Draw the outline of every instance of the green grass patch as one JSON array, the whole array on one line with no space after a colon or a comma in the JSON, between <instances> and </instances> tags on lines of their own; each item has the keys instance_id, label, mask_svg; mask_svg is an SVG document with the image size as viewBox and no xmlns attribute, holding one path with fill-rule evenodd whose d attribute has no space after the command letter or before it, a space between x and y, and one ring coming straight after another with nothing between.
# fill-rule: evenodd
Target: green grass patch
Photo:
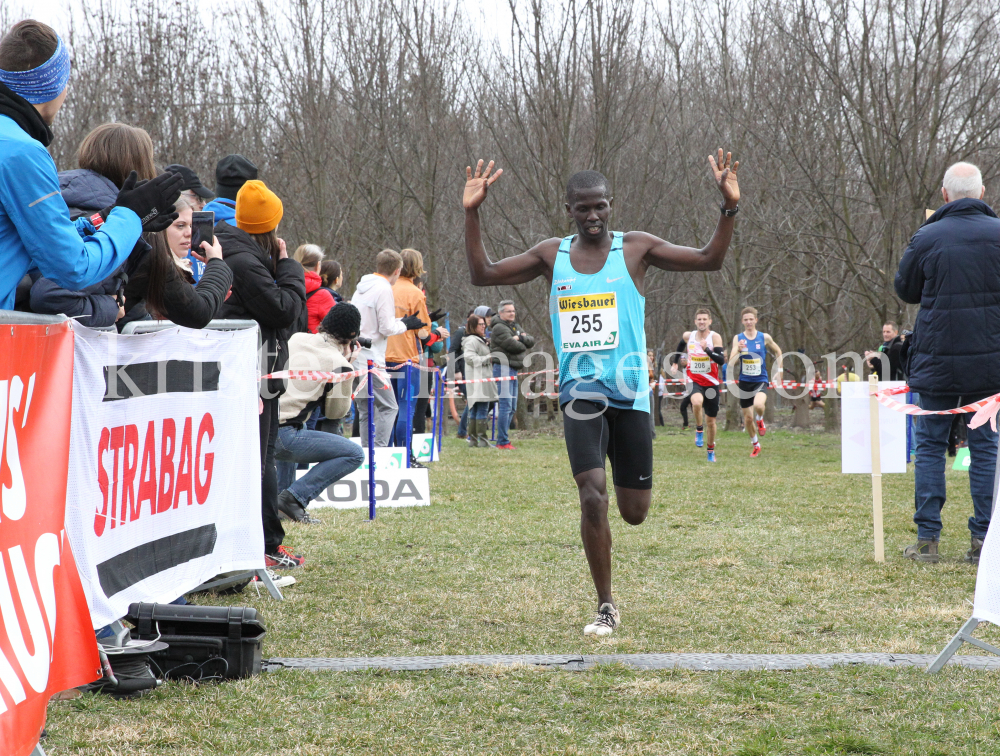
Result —
<instances>
[{"instance_id":1,"label":"green grass patch","mask_svg":"<svg viewBox=\"0 0 1000 756\"><path fill-rule=\"evenodd\" d=\"M624 623L615 635L599 641L582 637L582 628L597 607L579 536L578 503L561 438L539 435L519 442L515 453L468 449L452 438L431 473L432 507L381 511L376 524L365 524L363 511L317 510L323 525L290 527L287 543L309 560L280 604L249 590L236 597L195 597L201 603L251 605L261 610L268 628L264 654L273 657L406 656L448 654L724 652L732 653L937 652L970 614L976 569L964 563L970 502L966 472L949 470L941 564L925 565L902 560L897 548L914 541L912 474L885 476L887 564L873 562L870 477L839 474L839 437L773 430L763 439L763 456L751 460L746 435L720 434L717 465L708 465L691 434L667 427L655 442L653 505L646 523L636 528L612 517L614 586ZM169 684L138 702L91 696L50 705L49 754L613 753L632 754L979 754L997 735L996 675L952 669L932 678L919 670L849 669L754 673L639 672L618 666L577 673L524 668L447 670L429 673L276 673L225 685Z\"/></svg>"}]
</instances>

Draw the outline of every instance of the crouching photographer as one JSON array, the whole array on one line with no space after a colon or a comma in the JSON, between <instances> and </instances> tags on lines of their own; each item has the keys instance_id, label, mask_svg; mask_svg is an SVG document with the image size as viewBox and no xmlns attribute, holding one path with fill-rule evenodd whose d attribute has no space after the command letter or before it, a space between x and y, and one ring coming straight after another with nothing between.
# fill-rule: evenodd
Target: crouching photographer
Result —
<instances>
[{"instance_id":1,"label":"crouching photographer","mask_svg":"<svg viewBox=\"0 0 1000 756\"><path fill-rule=\"evenodd\" d=\"M349 412L353 381L347 380L337 383L309 380L290 380L287 391L279 399L279 428L275 455L278 477L278 508L281 516L310 525L319 521L306 512L309 503L331 484L357 469L363 462L363 452L360 446L337 434L308 430L304 425L316 407L323 403L325 416L329 419L341 418ZM353 371L351 363L357 356L361 317L357 307L348 303L343 303L329 310L321 323L318 333L296 333L289 340L289 370L303 370L344 373ZM301 479L295 480L297 463L316 463Z\"/></svg>"}]
</instances>

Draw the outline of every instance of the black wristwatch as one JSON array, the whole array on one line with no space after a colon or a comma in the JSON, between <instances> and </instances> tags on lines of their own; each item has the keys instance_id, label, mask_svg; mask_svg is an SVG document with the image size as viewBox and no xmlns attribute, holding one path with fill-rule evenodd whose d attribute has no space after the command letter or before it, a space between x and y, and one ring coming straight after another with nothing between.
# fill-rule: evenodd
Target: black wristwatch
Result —
<instances>
[{"instance_id":1,"label":"black wristwatch","mask_svg":"<svg viewBox=\"0 0 1000 756\"><path fill-rule=\"evenodd\" d=\"M723 202L720 206L720 211L724 216L729 217L733 217L739 212L739 208L738 203L734 208L730 209L726 209Z\"/></svg>"}]
</instances>

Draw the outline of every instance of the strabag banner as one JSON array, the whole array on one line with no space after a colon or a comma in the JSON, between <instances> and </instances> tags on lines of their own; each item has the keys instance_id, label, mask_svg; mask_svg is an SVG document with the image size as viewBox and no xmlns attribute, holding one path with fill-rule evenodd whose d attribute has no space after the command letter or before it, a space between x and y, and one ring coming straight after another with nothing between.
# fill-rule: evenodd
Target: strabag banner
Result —
<instances>
[{"instance_id":1,"label":"strabag banner","mask_svg":"<svg viewBox=\"0 0 1000 756\"><path fill-rule=\"evenodd\" d=\"M93 628L99 628L125 615L132 602L170 602L221 572L265 567L261 511L256 330L216 331L177 327L149 334L129 335L95 331L75 324L75 360L67 510L67 528L90 605Z\"/></svg>"},{"instance_id":2,"label":"strabag banner","mask_svg":"<svg viewBox=\"0 0 1000 756\"><path fill-rule=\"evenodd\" d=\"M45 721L46 704L53 693L91 682L101 676L99 657L86 600L64 527L73 375L73 331L68 323L53 325L0 325L0 538L0 753L13 756L26 756L35 748Z\"/></svg>"}]
</instances>

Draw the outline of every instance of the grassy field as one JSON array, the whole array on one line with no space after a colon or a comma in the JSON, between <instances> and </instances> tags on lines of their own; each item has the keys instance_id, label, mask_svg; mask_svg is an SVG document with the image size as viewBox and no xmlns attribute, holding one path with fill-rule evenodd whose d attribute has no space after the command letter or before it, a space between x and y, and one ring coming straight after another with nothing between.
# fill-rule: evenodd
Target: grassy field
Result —
<instances>
[{"instance_id":1,"label":"grassy field","mask_svg":"<svg viewBox=\"0 0 1000 756\"><path fill-rule=\"evenodd\" d=\"M648 520L637 528L613 518L615 592L624 622L618 633L599 642L581 635L596 606L579 538L576 496L561 438L544 435L520 442L516 453L468 449L452 438L431 473L432 507L381 511L376 525L364 525L362 511L319 510L322 526L292 526L287 542L309 560L280 604L249 591L237 597L197 598L200 603L249 604L261 610L268 628L264 656L407 656L436 654L706 652L806 653L862 651L935 653L970 615L976 568L964 563L971 506L965 472L949 472L941 564L919 565L898 558L899 547L912 541L912 473L885 477L887 564L873 562L869 477L840 475L838 436L780 431L767 434L762 457L751 461L746 435L722 434L714 467L693 444L693 434L667 427L656 440L653 503ZM470 669L424 673L277 673L226 685L169 684L141 701L123 702L92 696L50 705L49 754L605 753L776 754L877 753L993 754L1000 722L995 675L952 669L932 678L917 670L844 669L775 673L639 672L613 667L582 673L530 669Z\"/></svg>"}]
</instances>

